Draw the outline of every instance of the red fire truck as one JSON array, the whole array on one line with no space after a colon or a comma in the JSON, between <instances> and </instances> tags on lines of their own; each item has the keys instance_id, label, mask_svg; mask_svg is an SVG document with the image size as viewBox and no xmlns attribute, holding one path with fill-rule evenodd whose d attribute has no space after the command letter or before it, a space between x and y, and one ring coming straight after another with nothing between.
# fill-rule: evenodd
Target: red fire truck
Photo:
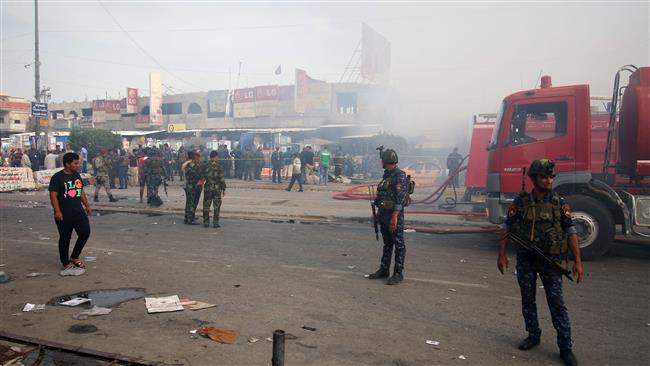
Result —
<instances>
[{"instance_id":1,"label":"red fire truck","mask_svg":"<svg viewBox=\"0 0 650 366\"><path fill-rule=\"evenodd\" d=\"M512 94L503 100L488 148L488 168L486 186L486 204L490 221L501 224L508 206L521 190L523 180L527 191L533 188L529 179L522 180L523 170L537 158L549 158L555 160L557 175L554 181L554 189L564 196L573 209L572 215L576 226L583 255L586 259L595 258L605 253L611 244L618 226L624 235L638 235L650 237L641 231L650 226L650 67L637 68L629 64L616 73L612 100L607 115L592 116L589 85L552 87L550 75L542 77L541 88ZM631 73L627 86L620 87L621 74Z\"/></svg>"}]
</instances>

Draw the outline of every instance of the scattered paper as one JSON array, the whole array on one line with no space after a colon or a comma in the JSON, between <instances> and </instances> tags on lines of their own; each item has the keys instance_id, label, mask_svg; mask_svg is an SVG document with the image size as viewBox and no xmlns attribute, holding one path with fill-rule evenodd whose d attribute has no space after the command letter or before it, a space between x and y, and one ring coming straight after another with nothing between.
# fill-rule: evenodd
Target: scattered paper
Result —
<instances>
[{"instance_id":1,"label":"scattered paper","mask_svg":"<svg viewBox=\"0 0 650 366\"><path fill-rule=\"evenodd\" d=\"M466 360L466 357L464 355L460 355L458 358L462 360Z\"/></svg>"},{"instance_id":2,"label":"scattered paper","mask_svg":"<svg viewBox=\"0 0 650 366\"><path fill-rule=\"evenodd\" d=\"M271 337L267 337L266 340L266 341L271 342L272 342L272 338Z\"/></svg>"},{"instance_id":3,"label":"scattered paper","mask_svg":"<svg viewBox=\"0 0 650 366\"><path fill-rule=\"evenodd\" d=\"M449 291L452 292L457 292L457 290L452 288L450 288Z\"/></svg>"},{"instance_id":4,"label":"scattered paper","mask_svg":"<svg viewBox=\"0 0 650 366\"><path fill-rule=\"evenodd\" d=\"M88 298L77 297L75 297L68 300L60 303L60 305L69 306L77 306L84 303L89 302L92 300Z\"/></svg>"},{"instance_id":5,"label":"scattered paper","mask_svg":"<svg viewBox=\"0 0 650 366\"><path fill-rule=\"evenodd\" d=\"M190 305L194 305L198 302L192 300L186 299L180 299L180 303L184 306Z\"/></svg>"},{"instance_id":6,"label":"scattered paper","mask_svg":"<svg viewBox=\"0 0 650 366\"><path fill-rule=\"evenodd\" d=\"M352 266L347 266L348 269L354 269L357 267L354 265L350 265Z\"/></svg>"},{"instance_id":7,"label":"scattered paper","mask_svg":"<svg viewBox=\"0 0 650 366\"><path fill-rule=\"evenodd\" d=\"M194 330L190 330L189 333L192 334L196 334L198 330L196 329L192 329Z\"/></svg>"},{"instance_id":8,"label":"scattered paper","mask_svg":"<svg viewBox=\"0 0 650 366\"><path fill-rule=\"evenodd\" d=\"M32 278L37 277L44 276L48 275L48 273L34 272L32 273L26 274L25 277Z\"/></svg>"},{"instance_id":9,"label":"scattered paper","mask_svg":"<svg viewBox=\"0 0 650 366\"><path fill-rule=\"evenodd\" d=\"M155 298L151 297L145 297L145 305L147 309L148 313L154 313L167 312L180 311L184 310L183 306L181 305L180 300L176 294L172 296Z\"/></svg>"},{"instance_id":10,"label":"scattered paper","mask_svg":"<svg viewBox=\"0 0 650 366\"><path fill-rule=\"evenodd\" d=\"M460 259L460 263L465 263L468 262L464 259Z\"/></svg>"},{"instance_id":11,"label":"scattered paper","mask_svg":"<svg viewBox=\"0 0 650 366\"><path fill-rule=\"evenodd\" d=\"M435 346L439 346L440 342L431 340L426 340L426 344L427 344Z\"/></svg>"},{"instance_id":12,"label":"scattered paper","mask_svg":"<svg viewBox=\"0 0 650 366\"><path fill-rule=\"evenodd\" d=\"M248 339L248 342L251 343L255 343L259 341L259 339L254 337L252 337Z\"/></svg>"},{"instance_id":13,"label":"scattered paper","mask_svg":"<svg viewBox=\"0 0 650 366\"><path fill-rule=\"evenodd\" d=\"M364 277L365 278L369 278L369 274L365 274Z\"/></svg>"},{"instance_id":14,"label":"scattered paper","mask_svg":"<svg viewBox=\"0 0 650 366\"><path fill-rule=\"evenodd\" d=\"M26 303L26 304L22 310L24 312L40 312L44 311L45 307L45 304L36 304Z\"/></svg>"},{"instance_id":15,"label":"scattered paper","mask_svg":"<svg viewBox=\"0 0 650 366\"><path fill-rule=\"evenodd\" d=\"M88 262L96 261L97 258L96 257L88 256L83 258L85 259L84 260Z\"/></svg>"}]
</instances>

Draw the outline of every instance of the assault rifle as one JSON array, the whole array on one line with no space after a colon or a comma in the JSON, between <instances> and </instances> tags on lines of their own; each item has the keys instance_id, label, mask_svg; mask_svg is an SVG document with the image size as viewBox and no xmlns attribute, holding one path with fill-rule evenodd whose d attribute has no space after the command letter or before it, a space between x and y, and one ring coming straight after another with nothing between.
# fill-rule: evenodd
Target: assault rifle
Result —
<instances>
[{"instance_id":1,"label":"assault rifle","mask_svg":"<svg viewBox=\"0 0 650 366\"><path fill-rule=\"evenodd\" d=\"M374 202L374 196L372 188L369 184L368 188L371 207L373 218L373 222L376 239L378 242L379 238L379 232L377 216L376 209Z\"/></svg>"},{"instance_id":2,"label":"assault rifle","mask_svg":"<svg viewBox=\"0 0 650 366\"><path fill-rule=\"evenodd\" d=\"M546 254L538 247L534 245L529 244L525 241L519 237L514 234L511 233L507 234L509 240L517 244L529 252L532 253L539 258L550 264L552 268L559 272L573 282L574 281L571 275L571 271L568 270L563 267L552 258Z\"/></svg>"}]
</instances>

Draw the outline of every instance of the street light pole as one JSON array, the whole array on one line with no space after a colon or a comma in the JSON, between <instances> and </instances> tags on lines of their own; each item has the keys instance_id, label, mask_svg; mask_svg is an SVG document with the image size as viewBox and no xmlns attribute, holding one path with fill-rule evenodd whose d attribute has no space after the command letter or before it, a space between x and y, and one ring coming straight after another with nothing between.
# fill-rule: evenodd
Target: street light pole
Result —
<instances>
[{"instance_id":1,"label":"street light pole","mask_svg":"<svg viewBox=\"0 0 650 366\"><path fill-rule=\"evenodd\" d=\"M35 64L34 62L35 70L35 98L36 102L40 102L40 67L39 46L38 13L38 0L34 0L35 10ZM32 115L34 126L34 130L35 134L34 139L35 148L38 149L39 130L40 124L40 118Z\"/></svg>"}]
</instances>

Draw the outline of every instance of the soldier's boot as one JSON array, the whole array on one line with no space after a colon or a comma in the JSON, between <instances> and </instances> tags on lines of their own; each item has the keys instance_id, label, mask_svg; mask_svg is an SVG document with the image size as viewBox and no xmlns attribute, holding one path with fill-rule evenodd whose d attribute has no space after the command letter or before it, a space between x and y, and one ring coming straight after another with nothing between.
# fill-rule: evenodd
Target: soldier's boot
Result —
<instances>
[{"instance_id":1,"label":"soldier's boot","mask_svg":"<svg viewBox=\"0 0 650 366\"><path fill-rule=\"evenodd\" d=\"M403 276L401 273L395 272L391 278L387 281L387 285L395 285L403 281Z\"/></svg>"},{"instance_id":2,"label":"soldier's boot","mask_svg":"<svg viewBox=\"0 0 650 366\"><path fill-rule=\"evenodd\" d=\"M531 349L539 345L540 343L540 338L538 337L529 336L521 342L518 346L518 349L526 351Z\"/></svg>"},{"instance_id":3,"label":"soldier's boot","mask_svg":"<svg viewBox=\"0 0 650 366\"><path fill-rule=\"evenodd\" d=\"M561 350L560 352L560 356L562 359L565 365L570 366L577 366L578 364L577 360L575 356L572 351L573 350L567 349L569 350Z\"/></svg>"},{"instance_id":4,"label":"soldier's boot","mask_svg":"<svg viewBox=\"0 0 650 366\"><path fill-rule=\"evenodd\" d=\"M215 221L213 225L213 228L219 228L221 227L219 223L216 221Z\"/></svg>"},{"instance_id":5,"label":"soldier's boot","mask_svg":"<svg viewBox=\"0 0 650 366\"><path fill-rule=\"evenodd\" d=\"M372 280L373 279L381 279L388 278L389 276L389 270L380 268L380 269L375 272L376 273L369 274L368 278Z\"/></svg>"},{"instance_id":6,"label":"soldier's boot","mask_svg":"<svg viewBox=\"0 0 650 366\"><path fill-rule=\"evenodd\" d=\"M119 200L115 199L112 195L109 195L109 201L112 202L116 202Z\"/></svg>"}]
</instances>

